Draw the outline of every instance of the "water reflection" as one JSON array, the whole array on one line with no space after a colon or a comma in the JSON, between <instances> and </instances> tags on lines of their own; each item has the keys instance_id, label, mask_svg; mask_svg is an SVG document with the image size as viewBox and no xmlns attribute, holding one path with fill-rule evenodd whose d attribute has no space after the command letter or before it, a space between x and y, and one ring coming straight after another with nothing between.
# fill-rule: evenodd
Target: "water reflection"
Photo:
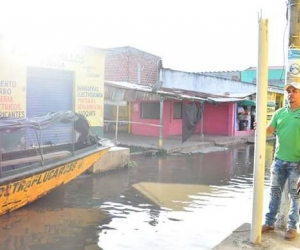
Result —
<instances>
[{"instance_id":1,"label":"water reflection","mask_svg":"<svg viewBox=\"0 0 300 250\"><path fill-rule=\"evenodd\" d=\"M179 211L187 210L193 203L197 194L211 194L212 192L210 186L200 185L174 184L157 183L142 182L133 185L133 187L143 194L146 197L150 199L152 203L157 204L160 208L165 209L169 209Z\"/></svg>"},{"instance_id":2,"label":"water reflection","mask_svg":"<svg viewBox=\"0 0 300 250\"><path fill-rule=\"evenodd\" d=\"M210 249L221 241L242 223L251 222L253 186L253 165L254 149L253 145L243 145L232 150L197 155L183 156L168 156L160 158L144 159L137 159L139 167L132 170L131 178L135 180L132 184L133 189L124 194L122 203L113 202L105 203L100 207L110 213L112 219L109 225L103 225L99 238L99 244L105 249L181 249ZM267 144L266 165L270 165L273 153L273 143ZM134 195L139 197L146 198L146 202L132 205L131 199ZM266 172L266 188L268 185L268 172ZM131 205L123 206L125 201ZM118 241L112 240L117 238Z\"/></svg>"},{"instance_id":3,"label":"water reflection","mask_svg":"<svg viewBox=\"0 0 300 250\"><path fill-rule=\"evenodd\" d=\"M5 216L0 217L0 250L27 250L31 249L46 250L92 250L101 249L106 250L131 249L210 249L224 239L235 229L243 223L251 221L254 145L242 145L235 148L224 151L210 153L178 156L144 157L139 157L132 159L137 163L136 167L94 176L90 175L83 176L60 188L38 201L24 208ZM269 181L269 167L273 153L273 144L268 142L266 158L266 188Z\"/></svg>"},{"instance_id":4,"label":"water reflection","mask_svg":"<svg viewBox=\"0 0 300 250\"><path fill-rule=\"evenodd\" d=\"M11 250L44 249L82 249L83 246L94 243L95 245L97 242L97 238L95 233L93 233L98 223L104 219L105 215L101 214L98 210L89 210L77 208L46 208L34 206L30 206L30 207L16 211L9 215L2 216L0 219L0 249Z\"/></svg>"}]
</instances>

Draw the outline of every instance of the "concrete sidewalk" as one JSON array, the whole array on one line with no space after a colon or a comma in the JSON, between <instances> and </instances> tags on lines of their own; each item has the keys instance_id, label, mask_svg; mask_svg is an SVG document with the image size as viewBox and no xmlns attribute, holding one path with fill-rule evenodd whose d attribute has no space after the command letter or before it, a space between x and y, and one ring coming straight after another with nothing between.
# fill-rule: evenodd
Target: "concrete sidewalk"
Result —
<instances>
[{"instance_id":1,"label":"concrete sidewalk","mask_svg":"<svg viewBox=\"0 0 300 250\"><path fill-rule=\"evenodd\" d=\"M284 235L285 231L277 229L273 232L262 235L261 242L260 244L255 244L251 243L250 239L251 233L251 226L249 223L245 223L233 232L223 241L211 250L238 250L245 249L252 250L250 249L257 250L293 250L300 249L300 237L299 233L295 240L288 241L284 239Z\"/></svg>"},{"instance_id":2,"label":"concrete sidewalk","mask_svg":"<svg viewBox=\"0 0 300 250\"><path fill-rule=\"evenodd\" d=\"M153 150L168 154L173 153L179 152L183 153L188 152L190 153L200 151L208 148L219 147L229 147L234 145L243 144L248 142L253 143L254 141L254 135L250 136L242 137L220 136L216 135L206 135L202 136L198 134L191 136L188 140L183 143L181 136L171 136L167 138L163 138L162 143L162 148L159 147L159 138L157 137L150 136L134 135L126 133L118 133L117 136L116 144L120 146L129 147L138 147L149 150ZM111 139L115 139L116 135L112 133L105 132L104 137Z\"/></svg>"}]
</instances>

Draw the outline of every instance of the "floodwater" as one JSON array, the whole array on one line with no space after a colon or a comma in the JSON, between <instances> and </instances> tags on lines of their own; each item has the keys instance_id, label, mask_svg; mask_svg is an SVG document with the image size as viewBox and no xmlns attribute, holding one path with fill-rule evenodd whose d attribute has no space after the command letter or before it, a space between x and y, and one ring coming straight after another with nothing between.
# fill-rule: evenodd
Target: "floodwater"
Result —
<instances>
[{"instance_id":1,"label":"floodwater","mask_svg":"<svg viewBox=\"0 0 300 250\"><path fill-rule=\"evenodd\" d=\"M247 221L251 224L253 185L253 167L254 149L253 145L246 144L222 151L203 154L156 156L132 156L129 168L98 175L83 175L65 186L61 187L34 203L9 214L0 217L0 250L108 250L187 249L211 249L222 241L234 230ZM265 196L265 205L268 198L267 193L269 182L269 166L271 162L273 151L273 143L267 143L266 153Z\"/></svg>"}]
</instances>

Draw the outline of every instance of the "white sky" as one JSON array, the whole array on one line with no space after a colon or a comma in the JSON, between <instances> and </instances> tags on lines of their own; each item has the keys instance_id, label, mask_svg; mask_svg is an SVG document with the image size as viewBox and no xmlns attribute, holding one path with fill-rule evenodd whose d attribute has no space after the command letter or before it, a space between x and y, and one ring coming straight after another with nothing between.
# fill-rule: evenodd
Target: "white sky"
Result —
<instances>
[{"instance_id":1,"label":"white sky","mask_svg":"<svg viewBox=\"0 0 300 250\"><path fill-rule=\"evenodd\" d=\"M269 66L284 66L285 51L287 45L284 41L288 34L286 15L286 0L162 0L25 0L0 0L0 33L9 39L42 41L61 38L79 44L103 48L130 46L161 57L165 68L191 72L212 71L243 70L249 67L257 66L258 58L258 20L262 12L262 19L269 19Z\"/></svg>"}]
</instances>

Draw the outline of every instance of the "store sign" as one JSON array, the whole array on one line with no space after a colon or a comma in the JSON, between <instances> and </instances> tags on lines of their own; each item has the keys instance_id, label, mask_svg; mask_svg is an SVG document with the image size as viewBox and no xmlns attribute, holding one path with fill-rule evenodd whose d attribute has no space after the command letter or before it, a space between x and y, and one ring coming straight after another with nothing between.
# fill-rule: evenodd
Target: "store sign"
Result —
<instances>
[{"instance_id":1,"label":"store sign","mask_svg":"<svg viewBox=\"0 0 300 250\"><path fill-rule=\"evenodd\" d=\"M298 49L290 49L288 52L288 64L289 62L288 72L289 72L291 77L300 77L300 50Z\"/></svg>"}]
</instances>

